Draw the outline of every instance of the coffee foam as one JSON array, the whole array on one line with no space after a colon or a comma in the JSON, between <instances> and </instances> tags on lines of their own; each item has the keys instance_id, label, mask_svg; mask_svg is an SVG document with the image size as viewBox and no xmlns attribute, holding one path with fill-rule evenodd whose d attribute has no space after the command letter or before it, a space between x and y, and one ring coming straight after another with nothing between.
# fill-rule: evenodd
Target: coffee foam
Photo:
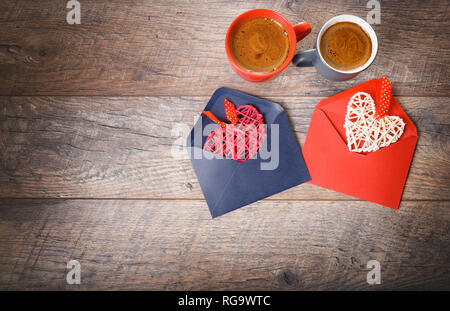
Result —
<instances>
[{"instance_id":1,"label":"coffee foam","mask_svg":"<svg viewBox=\"0 0 450 311\"><path fill-rule=\"evenodd\" d=\"M257 17L248 20L241 24L232 36L231 43L231 53L236 62L243 68L249 71L256 72L265 73L273 71L280 67L285 61L289 53L290 45L290 41L287 33L283 27L276 21L263 17Z\"/></svg>"},{"instance_id":2,"label":"coffee foam","mask_svg":"<svg viewBox=\"0 0 450 311\"><path fill-rule=\"evenodd\" d=\"M327 64L336 69L346 71L353 70L362 66L370 59L372 52L372 43L368 34L357 24L350 22L339 22L329 27L323 34L320 40L320 52Z\"/></svg>"}]
</instances>

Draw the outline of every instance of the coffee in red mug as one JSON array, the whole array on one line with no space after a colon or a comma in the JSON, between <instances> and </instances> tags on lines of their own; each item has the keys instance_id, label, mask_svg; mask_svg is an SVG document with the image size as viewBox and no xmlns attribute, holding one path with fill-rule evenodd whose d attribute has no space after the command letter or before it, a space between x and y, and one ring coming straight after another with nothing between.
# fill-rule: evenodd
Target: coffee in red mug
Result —
<instances>
[{"instance_id":1,"label":"coffee in red mug","mask_svg":"<svg viewBox=\"0 0 450 311\"><path fill-rule=\"evenodd\" d=\"M229 28L227 33L225 42L227 55L231 65L237 74L246 80L253 82L264 82L276 76L287 67L292 60L296 49L296 43L310 33L311 29L309 22L305 22L292 26L286 18L279 13L265 9L256 9L244 13L235 19Z\"/></svg>"}]
</instances>

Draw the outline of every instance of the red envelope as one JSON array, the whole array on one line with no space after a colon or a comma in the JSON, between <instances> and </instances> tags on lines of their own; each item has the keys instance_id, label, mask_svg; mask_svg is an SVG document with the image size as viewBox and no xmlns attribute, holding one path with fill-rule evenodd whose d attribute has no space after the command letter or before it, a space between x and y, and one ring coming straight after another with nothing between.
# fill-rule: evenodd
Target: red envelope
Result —
<instances>
[{"instance_id":1,"label":"red envelope","mask_svg":"<svg viewBox=\"0 0 450 311\"><path fill-rule=\"evenodd\" d=\"M401 117L405 123L404 132L398 141L374 152L362 153L350 152L347 146L344 124L348 101L357 92L365 92L370 94L374 100L377 83L377 79L373 79L343 92L321 101L315 108L303 149L303 155L312 179L309 183L392 208L398 209L401 198L418 137L416 127L392 96L391 101L391 107L387 114Z\"/></svg>"}]
</instances>

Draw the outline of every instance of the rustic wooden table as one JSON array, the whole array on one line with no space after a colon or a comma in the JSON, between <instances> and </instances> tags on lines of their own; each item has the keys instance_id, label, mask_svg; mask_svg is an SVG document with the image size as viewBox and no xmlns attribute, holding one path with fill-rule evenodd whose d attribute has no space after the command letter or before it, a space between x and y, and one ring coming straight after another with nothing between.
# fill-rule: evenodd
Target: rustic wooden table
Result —
<instances>
[{"instance_id":1,"label":"rustic wooden table","mask_svg":"<svg viewBox=\"0 0 450 311\"><path fill-rule=\"evenodd\" d=\"M69 25L66 21L66 1L2 0L0 8L0 289L158 289L162 290L233 289L331 290L344 289L450 289L450 245L449 102L450 22L448 1L382 1L380 25L373 25L380 42L379 54L372 66L353 80L339 83L324 80L313 68L296 68L291 65L275 80L262 84L251 84L240 79L229 66L224 49L224 39L227 28L234 18L246 10L263 7L279 11L293 23L306 20L312 24L312 33L298 45L298 51L310 48L321 25L332 16L345 13L367 17L367 1L207 1L81 0L81 25ZM172 158L171 148L178 137L173 127L190 128L216 87L226 86L269 99L282 105L287 112L299 143L303 146L314 106L322 99L382 74L393 80L393 94L418 128L419 139L399 210L394 210L310 185L302 185L215 219L211 218L189 160ZM367 262L373 258L381 262L382 284L367 285ZM66 284L67 261L77 259L81 265L81 285Z\"/></svg>"}]
</instances>

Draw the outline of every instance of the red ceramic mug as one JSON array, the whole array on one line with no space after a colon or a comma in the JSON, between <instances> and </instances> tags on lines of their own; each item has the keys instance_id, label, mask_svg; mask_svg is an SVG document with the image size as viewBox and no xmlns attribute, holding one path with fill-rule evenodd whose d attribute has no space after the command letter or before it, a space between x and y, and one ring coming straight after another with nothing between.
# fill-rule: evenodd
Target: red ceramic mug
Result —
<instances>
[{"instance_id":1,"label":"red ceramic mug","mask_svg":"<svg viewBox=\"0 0 450 311\"><path fill-rule=\"evenodd\" d=\"M311 27L309 23L305 21L293 26L290 23L284 16L277 12L266 9L254 9L246 12L237 17L230 26L227 32L225 41L226 53L232 67L236 73L244 79L253 82L263 82L275 77L281 73L291 62L295 54L297 42L307 36L311 31ZM279 23L287 31L290 42L290 48L288 56L282 65L274 71L267 73L263 73L251 72L239 66L234 59L231 53L230 45L232 36L239 26L245 21L256 17L265 17L273 20Z\"/></svg>"}]
</instances>

